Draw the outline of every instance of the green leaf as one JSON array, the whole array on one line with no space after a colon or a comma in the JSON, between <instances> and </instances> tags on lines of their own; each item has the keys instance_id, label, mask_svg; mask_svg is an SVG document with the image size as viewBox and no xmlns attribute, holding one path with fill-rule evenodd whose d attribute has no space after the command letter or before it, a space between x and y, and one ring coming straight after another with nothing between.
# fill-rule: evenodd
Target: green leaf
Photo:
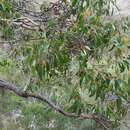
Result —
<instances>
[{"instance_id":1,"label":"green leaf","mask_svg":"<svg viewBox=\"0 0 130 130\"><path fill-rule=\"evenodd\" d=\"M72 0L72 6L75 6L76 5L78 0Z\"/></svg>"}]
</instances>

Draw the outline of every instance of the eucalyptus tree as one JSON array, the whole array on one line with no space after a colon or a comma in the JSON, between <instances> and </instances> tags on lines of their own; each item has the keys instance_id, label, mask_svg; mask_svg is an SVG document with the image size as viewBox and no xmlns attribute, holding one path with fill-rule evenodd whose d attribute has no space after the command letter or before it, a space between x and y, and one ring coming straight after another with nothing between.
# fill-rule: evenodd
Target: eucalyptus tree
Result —
<instances>
[{"instance_id":1,"label":"eucalyptus tree","mask_svg":"<svg viewBox=\"0 0 130 130\"><path fill-rule=\"evenodd\" d=\"M0 65L5 68L11 65L16 66L16 70L20 71L26 81L23 87L19 82L20 79L14 80L14 86L5 81L0 80L0 88L6 89L14 92L19 96L27 98L30 97L40 100L48 104L55 111L64 115L65 116L80 119L91 119L98 123L108 130L118 126L123 118L126 114L128 109L129 87L130 80L129 77L129 64L126 52L129 40L127 35L127 31L129 27L128 19L123 17L121 21L111 19L112 16L116 7L116 0L72 0L69 2L65 0L47 5L42 4L40 13L22 7L28 3L5 0L0 0L0 25L2 29L2 39L1 44L6 44L10 45L10 49L6 55L6 58L2 58ZM5 79L11 82L9 76ZM7 71L4 75L10 75ZM105 20L108 15L110 19ZM16 87L15 85L21 85L21 87Z\"/></svg>"}]
</instances>

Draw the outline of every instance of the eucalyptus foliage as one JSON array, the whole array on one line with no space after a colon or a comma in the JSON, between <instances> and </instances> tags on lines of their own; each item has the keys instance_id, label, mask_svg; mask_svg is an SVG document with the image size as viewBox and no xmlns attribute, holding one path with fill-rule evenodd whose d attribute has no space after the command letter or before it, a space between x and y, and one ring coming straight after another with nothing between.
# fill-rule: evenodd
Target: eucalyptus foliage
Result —
<instances>
[{"instance_id":1,"label":"eucalyptus foliage","mask_svg":"<svg viewBox=\"0 0 130 130\"><path fill-rule=\"evenodd\" d=\"M42 91L56 103L63 107L67 111L74 112L79 114L84 113L94 113L102 115L113 122L113 127L117 127L121 119L123 119L127 112L128 107L129 89L130 78L129 77L129 63L126 52L129 40L128 41L127 31L129 27L129 23L127 19L120 21L111 19L117 4L115 0L72 0L69 2L65 1L59 2L68 9L58 12L58 18L51 19L34 31L23 29L25 36L18 42L11 44L11 49L6 59L0 61L0 68L7 68L7 72L4 72L4 75L8 75L8 69L11 64L16 68L16 73L18 70L22 74L24 79L27 77L24 88L22 88L26 91L38 92ZM0 25L2 29L3 39L6 40L13 40L16 38L14 26L9 25L8 22L3 22L3 19L15 19L20 17L19 12L12 9L12 3L7 0L0 1ZM36 116L41 106L36 106ZM42 11L50 7L46 7L42 8ZM18 83L21 77L14 82ZM24 113L28 113L26 107ZM9 81L12 78L6 77ZM33 38L39 40L30 40ZM106 20L109 15L110 19ZM51 114L56 118L56 115ZM0 69L1 73L3 69ZM15 72L13 76L15 78ZM28 108L30 113L30 108Z\"/></svg>"}]
</instances>

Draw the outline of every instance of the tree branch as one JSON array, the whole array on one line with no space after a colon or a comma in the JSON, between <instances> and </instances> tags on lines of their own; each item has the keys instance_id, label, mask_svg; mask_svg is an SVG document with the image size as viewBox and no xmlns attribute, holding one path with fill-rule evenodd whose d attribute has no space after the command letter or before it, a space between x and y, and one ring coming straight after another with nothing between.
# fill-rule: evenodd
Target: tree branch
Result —
<instances>
[{"instance_id":1,"label":"tree branch","mask_svg":"<svg viewBox=\"0 0 130 130\"><path fill-rule=\"evenodd\" d=\"M95 121L105 128L105 129L110 130L112 125L111 122L111 121L100 115L92 114L85 114L83 113L79 115L76 113L66 112L58 106L56 105L50 100L44 96L43 95L41 96L33 93L27 92L26 92L12 84L9 83L3 80L0 80L0 88L3 89L8 90L13 92L17 95L21 97L28 98L30 97L33 98L37 99L46 103L54 110L57 112L58 112L67 117L75 118L84 119L91 119Z\"/></svg>"}]
</instances>

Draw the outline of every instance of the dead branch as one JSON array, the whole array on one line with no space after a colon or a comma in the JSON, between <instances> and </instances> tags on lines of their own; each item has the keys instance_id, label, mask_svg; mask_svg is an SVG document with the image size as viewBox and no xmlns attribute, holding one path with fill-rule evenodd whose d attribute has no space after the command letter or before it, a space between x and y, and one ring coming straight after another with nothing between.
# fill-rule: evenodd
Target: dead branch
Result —
<instances>
[{"instance_id":1,"label":"dead branch","mask_svg":"<svg viewBox=\"0 0 130 130\"><path fill-rule=\"evenodd\" d=\"M24 91L18 87L3 80L0 80L0 88L3 89L11 91L17 95L21 97L27 98L32 97L30 98L34 98L46 103L54 110L59 113L67 117L82 119L90 119L95 121L102 126L107 130L110 130L111 128L111 121L100 115L94 114L85 114L83 113L79 115L76 113L72 113L64 111L63 109L53 103L53 102L43 95L41 96L37 94L32 93Z\"/></svg>"}]
</instances>

